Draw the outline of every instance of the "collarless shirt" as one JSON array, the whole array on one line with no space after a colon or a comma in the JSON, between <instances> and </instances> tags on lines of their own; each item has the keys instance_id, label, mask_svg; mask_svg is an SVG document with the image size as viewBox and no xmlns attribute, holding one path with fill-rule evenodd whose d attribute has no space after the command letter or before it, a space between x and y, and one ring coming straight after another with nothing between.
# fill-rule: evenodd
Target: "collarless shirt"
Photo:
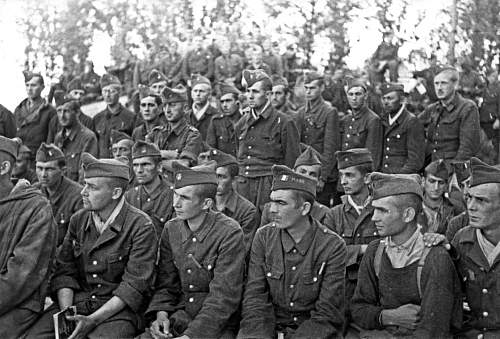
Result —
<instances>
[{"instance_id":1,"label":"collarless shirt","mask_svg":"<svg viewBox=\"0 0 500 339\"><path fill-rule=\"evenodd\" d=\"M416 261L420 260L425 246L423 240L423 236L420 230L420 226L418 226L416 230L413 234L404 244L398 245L393 242L391 237L385 237L386 251L387 255L389 258L394 269L395 268L402 268L408 266Z\"/></svg>"},{"instance_id":2,"label":"collarless shirt","mask_svg":"<svg viewBox=\"0 0 500 339\"><path fill-rule=\"evenodd\" d=\"M124 204L125 198L124 194L111 214L106 221L103 221L97 213L93 212L92 211L92 216L94 223L95 227L101 235L107 227L112 223L113 223L117 216L120 212Z\"/></svg>"},{"instance_id":3,"label":"collarless shirt","mask_svg":"<svg viewBox=\"0 0 500 339\"><path fill-rule=\"evenodd\" d=\"M491 267L495 261L495 260L500 253L500 242L496 245L492 244L489 240L484 237L482 233L479 229L476 229L476 233L478 241L479 247L480 247L490 266Z\"/></svg>"}]
</instances>

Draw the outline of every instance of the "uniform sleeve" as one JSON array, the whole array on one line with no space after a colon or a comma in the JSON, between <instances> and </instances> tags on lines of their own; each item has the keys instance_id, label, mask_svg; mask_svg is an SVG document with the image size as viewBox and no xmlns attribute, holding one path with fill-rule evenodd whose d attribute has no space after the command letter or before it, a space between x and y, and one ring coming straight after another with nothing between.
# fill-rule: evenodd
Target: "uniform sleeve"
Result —
<instances>
[{"instance_id":1,"label":"uniform sleeve","mask_svg":"<svg viewBox=\"0 0 500 339\"><path fill-rule=\"evenodd\" d=\"M216 130L214 124L214 118L216 117L212 117L208 126L206 134L206 143L210 146L214 148L217 148L217 141Z\"/></svg>"},{"instance_id":2,"label":"uniform sleeve","mask_svg":"<svg viewBox=\"0 0 500 339\"><path fill-rule=\"evenodd\" d=\"M334 207L328 212L325 218L324 225L328 228L336 233L336 234L341 235L344 233L341 220L342 216L342 204ZM361 252L361 245L347 245L346 266L348 267L359 263L359 260Z\"/></svg>"},{"instance_id":3,"label":"uniform sleeve","mask_svg":"<svg viewBox=\"0 0 500 339\"><path fill-rule=\"evenodd\" d=\"M13 138L15 137L17 132L17 128L15 118L13 114L8 110L2 106L0 104L0 110L3 110L4 121L3 132L5 137L9 138Z\"/></svg>"},{"instance_id":4,"label":"uniform sleeve","mask_svg":"<svg viewBox=\"0 0 500 339\"><path fill-rule=\"evenodd\" d=\"M274 332L276 319L268 285L264 270L266 245L263 239L263 228L257 231L252 245L247 280L245 288L242 306L242 319L240 323L240 329L238 334L238 338L263 338L270 339L274 338Z\"/></svg>"},{"instance_id":5,"label":"uniform sleeve","mask_svg":"<svg viewBox=\"0 0 500 339\"><path fill-rule=\"evenodd\" d=\"M26 208L18 218L19 223L26 222L26 226L15 246L12 253L6 260L0 272L0 291L2 291L0 298L0 315L8 312L34 294L47 279L52 269L56 246L56 237L57 233L55 224L50 206L45 200L40 199L36 202L32 198L33 206L25 206ZM14 241L10 239L5 240L1 241Z\"/></svg>"},{"instance_id":6,"label":"uniform sleeve","mask_svg":"<svg viewBox=\"0 0 500 339\"><path fill-rule=\"evenodd\" d=\"M83 153L84 152L87 152L91 154L95 157L97 157L98 153L98 146L97 139L95 135L96 134L93 134L89 136L86 141L82 148Z\"/></svg>"},{"instance_id":7,"label":"uniform sleeve","mask_svg":"<svg viewBox=\"0 0 500 339\"><path fill-rule=\"evenodd\" d=\"M288 119L283 125L282 130L282 145L284 157L284 164L290 168L293 168L296 160L300 153L300 139L297 127L292 119Z\"/></svg>"},{"instance_id":8,"label":"uniform sleeve","mask_svg":"<svg viewBox=\"0 0 500 339\"><path fill-rule=\"evenodd\" d=\"M55 116L50 119L48 129L46 142L49 143L54 143L55 137L57 133L58 121L58 120L57 116Z\"/></svg>"},{"instance_id":9,"label":"uniform sleeve","mask_svg":"<svg viewBox=\"0 0 500 339\"><path fill-rule=\"evenodd\" d=\"M369 122L367 130L367 135L365 147L369 149L372 155L373 160L373 164L374 170L378 170L381 165L382 154L383 140L383 126L381 120L377 118Z\"/></svg>"},{"instance_id":10,"label":"uniform sleeve","mask_svg":"<svg viewBox=\"0 0 500 339\"><path fill-rule=\"evenodd\" d=\"M243 233L241 228L235 228L227 234L227 235L220 245L217 259L215 263L214 276L209 285L209 292L204 301L202 307L194 319L189 324L184 334L191 338L214 337L220 336L230 317L238 308L240 304L243 288L243 280L245 260L245 255L243 239Z\"/></svg>"},{"instance_id":11,"label":"uniform sleeve","mask_svg":"<svg viewBox=\"0 0 500 339\"><path fill-rule=\"evenodd\" d=\"M200 132L197 130L190 130L188 134L185 145L180 153L179 158L189 159L195 162L202 148L202 138Z\"/></svg>"},{"instance_id":12,"label":"uniform sleeve","mask_svg":"<svg viewBox=\"0 0 500 339\"><path fill-rule=\"evenodd\" d=\"M455 160L469 160L473 156L477 155L478 150L480 143L480 134L479 115L477 107L471 103L467 103L462 112L461 113L460 123L459 142L459 146Z\"/></svg>"},{"instance_id":13,"label":"uniform sleeve","mask_svg":"<svg viewBox=\"0 0 500 339\"><path fill-rule=\"evenodd\" d=\"M406 163L403 166L400 173L419 173L423 167L425 159L425 140L424 129L422 123L417 119L415 118L410 120L410 125L408 129L407 142L407 154L408 154Z\"/></svg>"},{"instance_id":14,"label":"uniform sleeve","mask_svg":"<svg viewBox=\"0 0 500 339\"><path fill-rule=\"evenodd\" d=\"M243 231L244 237L245 253L249 253L254 233L257 227L258 221L256 218L258 217L256 208L253 205L244 212L239 221L241 227Z\"/></svg>"},{"instance_id":15,"label":"uniform sleeve","mask_svg":"<svg viewBox=\"0 0 500 339\"><path fill-rule=\"evenodd\" d=\"M330 338L337 334L341 334L343 330L344 322L345 297L346 247L344 242L338 237L336 242L332 242L333 249L328 257L320 293L318 299L315 304L315 308L311 312L310 318L301 324L292 337L293 338Z\"/></svg>"},{"instance_id":16,"label":"uniform sleeve","mask_svg":"<svg viewBox=\"0 0 500 339\"><path fill-rule=\"evenodd\" d=\"M336 157L334 156L336 151L340 150L341 141L340 138L340 132L338 115L337 110L334 108L328 112L325 129L324 141L322 159L321 179L326 182L328 178L332 173L336 166Z\"/></svg>"}]
</instances>

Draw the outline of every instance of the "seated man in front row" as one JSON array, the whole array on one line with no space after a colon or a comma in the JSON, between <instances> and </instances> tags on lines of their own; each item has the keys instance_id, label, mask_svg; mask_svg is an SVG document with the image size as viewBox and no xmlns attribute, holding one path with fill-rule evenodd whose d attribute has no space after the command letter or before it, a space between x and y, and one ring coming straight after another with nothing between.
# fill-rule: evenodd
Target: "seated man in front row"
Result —
<instances>
[{"instance_id":1,"label":"seated man in front row","mask_svg":"<svg viewBox=\"0 0 500 339\"><path fill-rule=\"evenodd\" d=\"M368 247L362 260L358 275L358 283L352 300L351 309L354 322L362 327L360 338L390 338L402 336L412 336L418 338L444 338L451 337L452 331L461 325L461 298L459 281L451 258L443 247L425 247L423 237L416 220L422 205L422 189L417 175L394 175L375 173L371 175L373 191L372 205L374 209L373 219L380 235L386 239L373 241Z\"/></svg>"},{"instance_id":2,"label":"seated man in front row","mask_svg":"<svg viewBox=\"0 0 500 339\"><path fill-rule=\"evenodd\" d=\"M257 230L251 249L249 268L242 309L242 317L238 338L330 338L341 335L344 321L344 286L346 246L339 236L322 225L309 215L316 193L316 181L308 177L301 175L282 165L272 166L273 181L270 196L271 203L269 208L273 222Z\"/></svg>"},{"instance_id":3,"label":"seated man in front row","mask_svg":"<svg viewBox=\"0 0 500 339\"><path fill-rule=\"evenodd\" d=\"M151 219L144 213L128 204L125 200L124 194L129 180L129 167L114 159L96 159L87 153L82 153L85 185L81 193L83 200L84 209L78 211L71 218L68 230L57 258L56 270L51 282L51 289L57 297L54 304L46 311L35 325L28 333L28 338L55 338L54 329L53 314L72 305L76 306L77 315L67 318L76 323L76 328L72 334L71 338L130 338L135 336L139 326L139 320L147 297L152 288L153 277L157 248L157 239Z\"/></svg>"}]
</instances>

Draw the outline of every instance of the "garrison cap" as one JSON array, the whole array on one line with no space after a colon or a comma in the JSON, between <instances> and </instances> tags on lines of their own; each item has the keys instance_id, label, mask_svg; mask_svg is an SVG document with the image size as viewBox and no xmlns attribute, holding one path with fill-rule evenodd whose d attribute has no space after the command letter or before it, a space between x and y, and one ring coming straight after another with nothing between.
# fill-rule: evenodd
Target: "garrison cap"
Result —
<instances>
[{"instance_id":1,"label":"garrison cap","mask_svg":"<svg viewBox=\"0 0 500 339\"><path fill-rule=\"evenodd\" d=\"M460 183L464 181L469 178L471 174L470 167L470 162L468 161L452 161L450 165L451 165L451 169L453 173L455 173L458 182Z\"/></svg>"},{"instance_id":2,"label":"garrison cap","mask_svg":"<svg viewBox=\"0 0 500 339\"><path fill-rule=\"evenodd\" d=\"M271 78L273 87L274 86L283 86L286 88L290 87L289 86L289 84L286 78L278 75L277 74L273 74Z\"/></svg>"},{"instance_id":3,"label":"garrison cap","mask_svg":"<svg viewBox=\"0 0 500 339\"><path fill-rule=\"evenodd\" d=\"M190 168L184 166L176 162L172 163L172 167L174 171L174 187L175 189L193 185L210 184L217 185L217 177L215 171L216 163L213 161L204 165L197 166Z\"/></svg>"},{"instance_id":4,"label":"garrison cap","mask_svg":"<svg viewBox=\"0 0 500 339\"><path fill-rule=\"evenodd\" d=\"M61 149L59 148L54 144L52 144L42 143L37 151L35 160L38 162L47 162L54 161L62 159L65 159L65 156Z\"/></svg>"},{"instance_id":5,"label":"garrison cap","mask_svg":"<svg viewBox=\"0 0 500 339\"><path fill-rule=\"evenodd\" d=\"M203 76L198 74L195 74L191 76L191 88L194 88L196 85L203 84L207 85L211 87L211 83L209 79Z\"/></svg>"},{"instance_id":6,"label":"garrison cap","mask_svg":"<svg viewBox=\"0 0 500 339\"><path fill-rule=\"evenodd\" d=\"M422 198L423 196L422 186L420 180L420 176L417 174L389 174L374 172L370 174L370 178L373 195L374 200L390 196L405 194L414 194Z\"/></svg>"},{"instance_id":7,"label":"garrison cap","mask_svg":"<svg viewBox=\"0 0 500 339\"><path fill-rule=\"evenodd\" d=\"M102 177L119 178L124 179L128 181L130 180L130 169L128 165L116 159L97 159L90 154L86 152L81 154L81 161L84 173L84 178Z\"/></svg>"},{"instance_id":8,"label":"garrison cap","mask_svg":"<svg viewBox=\"0 0 500 339\"><path fill-rule=\"evenodd\" d=\"M350 167L355 166L366 164L372 164L373 166L373 161L371 153L367 148L354 148L349 150L341 151L336 151L335 155L337 159L337 163L338 169L342 169Z\"/></svg>"},{"instance_id":9,"label":"garrison cap","mask_svg":"<svg viewBox=\"0 0 500 339\"><path fill-rule=\"evenodd\" d=\"M382 95L385 95L392 92L399 92L404 93L404 87L402 84L396 83L386 83L381 86L381 91Z\"/></svg>"},{"instance_id":10,"label":"garrison cap","mask_svg":"<svg viewBox=\"0 0 500 339\"><path fill-rule=\"evenodd\" d=\"M297 173L291 169L286 166L282 165L273 165L272 170L273 180L271 189L272 191L283 190L296 190L308 193L315 197L316 197L316 191L317 181L313 179Z\"/></svg>"},{"instance_id":11,"label":"garrison cap","mask_svg":"<svg viewBox=\"0 0 500 339\"><path fill-rule=\"evenodd\" d=\"M7 153L11 155L15 158L17 159L19 150L21 143L19 138L15 138L11 139L3 136L0 136L0 151Z\"/></svg>"},{"instance_id":12,"label":"garrison cap","mask_svg":"<svg viewBox=\"0 0 500 339\"><path fill-rule=\"evenodd\" d=\"M168 82L168 78L161 72L158 70L154 69L149 73L148 78L148 82L149 86L150 86L156 83L161 82L163 81Z\"/></svg>"},{"instance_id":13,"label":"garrison cap","mask_svg":"<svg viewBox=\"0 0 500 339\"><path fill-rule=\"evenodd\" d=\"M304 78L304 84L307 84L312 82L316 80L323 80L323 76L318 73L314 71L309 72L305 73Z\"/></svg>"},{"instance_id":14,"label":"garrison cap","mask_svg":"<svg viewBox=\"0 0 500 339\"><path fill-rule=\"evenodd\" d=\"M185 87L181 85L179 85L174 88L165 87L162 91L162 95L166 103L186 102L187 100L187 91Z\"/></svg>"},{"instance_id":15,"label":"garrison cap","mask_svg":"<svg viewBox=\"0 0 500 339\"><path fill-rule=\"evenodd\" d=\"M85 91L85 90L80 77L76 77L70 81L67 86L67 93L71 92L73 90L81 90Z\"/></svg>"},{"instance_id":16,"label":"garrison cap","mask_svg":"<svg viewBox=\"0 0 500 339\"><path fill-rule=\"evenodd\" d=\"M63 105L75 99L68 97L64 91L62 90L55 90L54 93L54 99L56 107L62 106Z\"/></svg>"},{"instance_id":17,"label":"garrison cap","mask_svg":"<svg viewBox=\"0 0 500 339\"><path fill-rule=\"evenodd\" d=\"M216 168L220 167L235 164L233 165L238 165L237 159L233 156L231 155L215 149L213 151L212 149L211 159L215 161L217 164Z\"/></svg>"},{"instance_id":18,"label":"garrison cap","mask_svg":"<svg viewBox=\"0 0 500 339\"><path fill-rule=\"evenodd\" d=\"M44 79L41 73L37 72L27 71L23 71L23 74L25 82L26 83L32 79L34 77L39 77L41 80L43 85L44 81Z\"/></svg>"},{"instance_id":19,"label":"garrison cap","mask_svg":"<svg viewBox=\"0 0 500 339\"><path fill-rule=\"evenodd\" d=\"M260 81L266 80L272 83L272 81L268 74L263 70L261 69L253 70L249 70L245 69L242 73L242 85L247 88L252 86L256 83Z\"/></svg>"},{"instance_id":20,"label":"garrison cap","mask_svg":"<svg viewBox=\"0 0 500 339\"><path fill-rule=\"evenodd\" d=\"M132 140L132 137L131 137L127 134L123 132L118 130L112 129L110 133L110 141L111 145L115 144L122 140Z\"/></svg>"},{"instance_id":21,"label":"garrison cap","mask_svg":"<svg viewBox=\"0 0 500 339\"><path fill-rule=\"evenodd\" d=\"M294 166L295 170L298 166L307 165L305 166L321 165L320 154L310 146L308 145L306 148L299 156L296 160Z\"/></svg>"},{"instance_id":22,"label":"garrison cap","mask_svg":"<svg viewBox=\"0 0 500 339\"><path fill-rule=\"evenodd\" d=\"M145 157L154 157L161 158L161 153L159 149L155 144L140 140L133 145L132 152L132 158L135 159Z\"/></svg>"},{"instance_id":23,"label":"garrison cap","mask_svg":"<svg viewBox=\"0 0 500 339\"><path fill-rule=\"evenodd\" d=\"M26 146L27 145L21 144L19 148L18 153L20 156L23 153L27 153L31 154L31 149Z\"/></svg>"},{"instance_id":24,"label":"garrison cap","mask_svg":"<svg viewBox=\"0 0 500 339\"><path fill-rule=\"evenodd\" d=\"M105 74L101 77L100 81L100 85L102 89L108 86L113 85L117 86L121 86L121 82L120 82L119 78L114 75L110 74Z\"/></svg>"},{"instance_id":25,"label":"garrison cap","mask_svg":"<svg viewBox=\"0 0 500 339\"><path fill-rule=\"evenodd\" d=\"M443 159L439 159L432 162L428 165L425 168L425 175L429 174L437 177L446 181L449 179L450 171L448 167Z\"/></svg>"},{"instance_id":26,"label":"garrison cap","mask_svg":"<svg viewBox=\"0 0 500 339\"><path fill-rule=\"evenodd\" d=\"M367 86L365 82L363 80L359 79L354 79L350 81L349 81L347 85L347 91L354 87L359 87L363 88L366 93L367 89Z\"/></svg>"},{"instance_id":27,"label":"garrison cap","mask_svg":"<svg viewBox=\"0 0 500 339\"><path fill-rule=\"evenodd\" d=\"M149 89L150 88L144 85L140 84L139 83L138 88L139 99L142 100L142 99L152 95L153 94L155 94Z\"/></svg>"},{"instance_id":28,"label":"garrison cap","mask_svg":"<svg viewBox=\"0 0 500 339\"><path fill-rule=\"evenodd\" d=\"M469 183L469 187L472 187L488 183L500 183L500 169L494 166L491 166L483 162L475 157L470 158L470 164L471 178Z\"/></svg>"},{"instance_id":29,"label":"garrison cap","mask_svg":"<svg viewBox=\"0 0 500 339\"><path fill-rule=\"evenodd\" d=\"M220 94L221 98L223 95L230 94L234 94L239 96L242 93L234 86L226 83L220 82L219 81Z\"/></svg>"}]
</instances>

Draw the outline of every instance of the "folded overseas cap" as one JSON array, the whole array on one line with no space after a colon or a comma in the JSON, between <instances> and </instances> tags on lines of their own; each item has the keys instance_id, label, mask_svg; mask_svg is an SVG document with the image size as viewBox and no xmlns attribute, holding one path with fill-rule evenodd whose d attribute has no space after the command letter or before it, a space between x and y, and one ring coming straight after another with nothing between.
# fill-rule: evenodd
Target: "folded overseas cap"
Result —
<instances>
[{"instance_id":1,"label":"folded overseas cap","mask_svg":"<svg viewBox=\"0 0 500 339\"><path fill-rule=\"evenodd\" d=\"M11 139L3 136L0 136L0 151L2 151L11 155L15 158L17 159L18 154L19 150L21 144L18 138Z\"/></svg>"},{"instance_id":2,"label":"folded overseas cap","mask_svg":"<svg viewBox=\"0 0 500 339\"><path fill-rule=\"evenodd\" d=\"M439 159L430 163L425 169L425 175L429 174L437 177L446 181L448 180L450 172L450 170L443 159Z\"/></svg>"},{"instance_id":3,"label":"folded overseas cap","mask_svg":"<svg viewBox=\"0 0 500 339\"><path fill-rule=\"evenodd\" d=\"M42 143L37 151L35 160L38 162L47 162L59 160L65 158L64 154L56 145L52 144L51 144Z\"/></svg>"},{"instance_id":4,"label":"folded overseas cap","mask_svg":"<svg viewBox=\"0 0 500 339\"><path fill-rule=\"evenodd\" d=\"M282 165L273 165L272 170L273 180L271 189L272 191L283 190L296 190L305 192L310 194L314 197L316 197L316 190L317 182L313 179L297 173L291 169L286 166Z\"/></svg>"},{"instance_id":5,"label":"folded overseas cap","mask_svg":"<svg viewBox=\"0 0 500 339\"><path fill-rule=\"evenodd\" d=\"M422 198L423 193L419 174L388 174L376 172L372 172L370 176L373 198L374 200L390 196L405 194L415 194Z\"/></svg>"},{"instance_id":6,"label":"folded overseas cap","mask_svg":"<svg viewBox=\"0 0 500 339\"><path fill-rule=\"evenodd\" d=\"M474 157L472 157L470 161L470 166L471 176L469 186L472 187L488 183L500 183L500 169L494 166L491 166Z\"/></svg>"},{"instance_id":7,"label":"folded overseas cap","mask_svg":"<svg viewBox=\"0 0 500 339\"><path fill-rule=\"evenodd\" d=\"M321 165L320 154L310 146L307 146L306 148L299 156L296 160L295 165L294 163L294 168L296 168L300 166L306 166Z\"/></svg>"},{"instance_id":8,"label":"folded overseas cap","mask_svg":"<svg viewBox=\"0 0 500 339\"><path fill-rule=\"evenodd\" d=\"M117 178L121 178L129 181L130 177L129 166L121 161L114 159L97 159L88 153L84 152L81 157L81 161L84 172L84 178L104 177Z\"/></svg>"},{"instance_id":9,"label":"folded overseas cap","mask_svg":"<svg viewBox=\"0 0 500 339\"><path fill-rule=\"evenodd\" d=\"M216 161L212 161L208 163L203 165L192 167L193 168L186 167L176 162L173 163L172 166L174 173L174 188L176 189L192 185L209 184L217 185L217 179L215 171L216 165Z\"/></svg>"},{"instance_id":10,"label":"folded overseas cap","mask_svg":"<svg viewBox=\"0 0 500 339\"><path fill-rule=\"evenodd\" d=\"M132 149L132 157L133 159L145 157L156 157L161 158L161 153L159 149L155 144L144 141L137 141L134 145Z\"/></svg>"},{"instance_id":11,"label":"folded overseas cap","mask_svg":"<svg viewBox=\"0 0 500 339\"><path fill-rule=\"evenodd\" d=\"M369 150L365 148L354 148L349 150L341 151L336 151L335 155L337 159L337 165L339 169L344 169L349 167L361 165L366 164L373 164L373 160L371 154Z\"/></svg>"},{"instance_id":12,"label":"folded overseas cap","mask_svg":"<svg viewBox=\"0 0 500 339\"><path fill-rule=\"evenodd\" d=\"M217 165L217 169L218 167L227 166L232 164L236 165L238 164L237 159L233 156L231 155L215 149L211 151L211 159L215 161Z\"/></svg>"}]
</instances>

